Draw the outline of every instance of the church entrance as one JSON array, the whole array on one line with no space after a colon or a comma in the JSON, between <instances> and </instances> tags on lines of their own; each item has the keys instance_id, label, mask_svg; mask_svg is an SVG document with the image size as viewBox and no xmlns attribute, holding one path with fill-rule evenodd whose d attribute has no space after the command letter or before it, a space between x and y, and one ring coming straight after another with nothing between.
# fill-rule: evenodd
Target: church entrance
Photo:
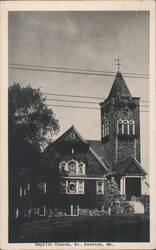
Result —
<instances>
[{"instance_id":1,"label":"church entrance","mask_svg":"<svg viewBox=\"0 0 156 250\"><path fill-rule=\"evenodd\" d=\"M139 197L141 196L141 178L128 178L127 176L126 181L126 190L127 200L130 200L132 196Z\"/></svg>"}]
</instances>

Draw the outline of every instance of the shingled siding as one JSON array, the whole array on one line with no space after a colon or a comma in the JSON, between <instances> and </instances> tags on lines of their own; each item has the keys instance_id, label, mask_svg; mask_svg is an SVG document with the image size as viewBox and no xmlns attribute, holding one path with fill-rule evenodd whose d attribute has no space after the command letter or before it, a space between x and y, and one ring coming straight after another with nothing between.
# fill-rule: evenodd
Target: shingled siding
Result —
<instances>
[{"instance_id":1,"label":"shingled siding","mask_svg":"<svg viewBox=\"0 0 156 250\"><path fill-rule=\"evenodd\" d=\"M118 139L118 146L117 159L120 160L127 158L127 157L135 155L134 154L134 138L130 139L127 138L126 140L124 139Z\"/></svg>"},{"instance_id":2,"label":"shingled siding","mask_svg":"<svg viewBox=\"0 0 156 250\"><path fill-rule=\"evenodd\" d=\"M64 200L64 202L62 204L62 208L68 209L71 205L79 205L80 208L99 208L100 201L102 201L103 197L103 195L97 195L96 192L96 180L90 180L86 179L85 181L84 179L84 193L83 195L75 194L62 194L62 200ZM77 180L75 179L73 178L73 180Z\"/></svg>"},{"instance_id":3,"label":"shingled siding","mask_svg":"<svg viewBox=\"0 0 156 250\"><path fill-rule=\"evenodd\" d=\"M92 152L88 149L89 150L85 153L80 153L76 152L72 154L60 154L59 156L59 152L57 152L58 156L58 158L55 162L55 167L59 167L59 163L64 161L67 162L73 159L74 160L85 163L86 166L85 171L85 176L92 176L96 177L97 176L102 177L105 173L106 175L106 171L105 169L101 164L95 157Z\"/></svg>"},{"instance_id":4,"label":"shingled siding","mask_svg":"<svg viewBox=\"0 0 156 250\"><path fill-rule=\"evenodd\" d=\"M94 177L98 176L102 177L105 173L106 175L106 171L104 167L99 162L95 157L90 150L88 150L87 155L88 168L87 166L86 169L86 175L92 176L96 176Z\"/></svg>"}]
</instances>

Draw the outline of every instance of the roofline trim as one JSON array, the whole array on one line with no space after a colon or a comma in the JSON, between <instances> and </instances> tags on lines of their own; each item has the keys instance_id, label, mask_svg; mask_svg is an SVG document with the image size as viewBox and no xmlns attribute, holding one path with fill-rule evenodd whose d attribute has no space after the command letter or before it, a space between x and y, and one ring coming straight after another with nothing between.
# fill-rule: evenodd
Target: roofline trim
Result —
<instances>
[{"instance_id":1,"label":"roofline trim","mask_svg":"<svg viewBox=\"0 0 156 250\"><path fill-rule=\"evenodd\" d=\"M79 138L80 136L80 138L84 143L88 144L86 140L82 137L78 131L74 126L73 124L72 127L74 131L78 136Z\"/></svg>"},{"instance_id":2,"label":"roofline trim","mask_svg":"<svg viewBox=\"0 0 156 250\"><path fill-rule=\"evenodd\" d=\"M96 153L91 146L89 146L89 150L92 152L95 157L105 169L108 173L108 169L105 164Z\"/></svg>"},{"instance_id":3,"label":"roofline trim","mask_svg":"<svg viewBox=\"0 0 156 250\"><path fill-rule=\"evenodd\" d=\"M134 160L135 160L137 164L141 171L142 170L145 174L146 175L147 175L146 171L142 168L140 163L136 158L135 156L133 159Z\"/></svg>"},{"instance_id":4,"label":"roofline trim","mask_svg":"<svg viewBox=\"0 0 156 250\"><path fill-rule=\"evenodd\" d=\"M136 162L134 163L136 163L138 167L144 175L148 175L147 174L143 168L142 168L140 163L136 158L134 155L131 162L134 161ZM130 162L123 172L123 175L125 173L128 168L130 164Z\"/></svg>"},{"instance_id":5,"label":"roofline trim","mask_svg":"<svg viewBox=\"0 0 156 250\"><path fill-rule=\"evenodd\" d=\"M88 144L86 140L82 137L78 131L74 126L73 124L69 129L68 129L54 141L53 140L52 144L57 142L58 141L67 133L68 133L69 130L73 129L73 130L77 135L84 143Z\"/></svg>"},{"instance_id":6,"label":"roofline trim","mask_svg":"<svg viewBox=\"0 0 156 250\"><path fill-rule=\"evenodd\" d=\"M73 180L77 179L75 180L80 179L81 180L82 179L86 180L85 179L100 180L107 180L106 176L101 177L95 176L97 177L87 176L78 176L74 175L76 176L64 176L61 178L66 179L73 179L71 180L75 179Z\"/></svg>"}]
</instances>

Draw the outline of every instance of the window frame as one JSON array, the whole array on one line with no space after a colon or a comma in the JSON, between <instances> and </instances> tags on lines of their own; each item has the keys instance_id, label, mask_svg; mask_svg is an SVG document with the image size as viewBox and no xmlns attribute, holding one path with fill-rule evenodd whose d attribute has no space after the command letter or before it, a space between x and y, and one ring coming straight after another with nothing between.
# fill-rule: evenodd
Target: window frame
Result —
<instances>
[{"instance_id":1,"label":"window frame","mask_svg":"<svg viewBox=\"0 0 156 250\"><path fill-rule=\"evenodd\" d=\"M125 119L123 122L123 134L125 135L129 135L129 121Z\"/></svg>"},{"instance_id":2,"label":"window frame","mask_svg":"<svg viewBox=\"0 0 156 250\"><path fill-rule=\"evenodd\" d=\"M78 166L78 174L81 175L85 175L86 166L85 163L84 163L81 161ZM82 169L83 169L82 173L80 173L80 165L82 165Z\"/></svg>"},{"instance_id":3,"label":"window frame","mask_svg":"<svg viewBox=\"0 0 156 250\"><path fill-rule=\"evenodd\" d=\"M117 134L120 135L135 135L135 121L131 119L132 120L124 119L126 120L122 120L121 118L117 120ZM131 131L131 125L132 127L132 134ZM126 129L127 130L127 134L126 131ZM126 128L127 125L127 129ZM120 126L122 127L119 127Z\"/></svg>"},{"instance_id":4,"label":"window frame","mask_svg":"<svg viewBox=\"0 0 156 250\"><path fill-rule=\"evenodd\" d=\"M68 194L72 195L70 194L75 195L84 195L85 193L85 181L83 180L66 180L66 194ZM70 184L73 184L71 183L75 183L75 189L76 191L75 192L71 192L69 188ZM82 182L82 192L79 191L79 183Z\"/></svg>"},{"instance_id":5,"label":"window frame","mask_svg":"<svg viewBox=\"0 0 156 250\"><path fill-rule=\"evenodd\" d=\"M60 162L59 166L60 172L61 173L68 171L67 170L67 163L65 161L61 161L63 162ZM60 165L65 164L65 166L64 170L62 170L62 166Z\"/></svg>"},{"instance_id":6,"label":"window frame","mask_svg":"<svg viewBox=\"0 0 156 250\"><path fill-rule=\"evenodd\" d=\"M110 126L109 122L106 122L102 124L102 135L103 139L104 137L109 136L110 132Z\"/></svg>"},{"instance_id":7,"label":"window frame","mask_svg":"<svg viewBox=\"0 0 156 250\"><path fill-rule=\"evenodd\" d=\"M123 134L124 130L123 129L123 120L120 118L121 119L117 120L117 134L119 135ZM120 132L119 125L121 125L121 134Z\"/></svg>"},{"instance_id":8,"label":"window frame","mask_svg":"<svg viewBox=\"0 0 156 250\"><path fill-rule=\"evenodd\" d=\"M129 134L131 135L135 135L135 121L134 120L130 120L129 123ZM130 132L130 127L132 124L132 133L130 133L131 131Z\"/></svg>"},{"instance_id":9,"label":"window frame","mask_svg":"<svg viewBox=\"0 0 156 250\"><path fill-rule=\"evenodd\" d=\"M71 160L67 162L67 173L68 171L69 175L73 175L74 174L75 175L76 174L77 176L78 172L78 166L79 164L76 160L72 159ZM76 165L76 172L75 173L71 172L70 171L69 166L70 162L74 162Z\"/></svg>"},{"instance_id":10,"label":"window frame","mask_svg":"<svg viewBox=\"0 0 156 250\"><path fill-rule=\"evenodd\" d=\"M46 194L47 192L47 184L46 180L39 179L37 185L38 192L42 194ZM43 187L40 186L41 184L42 186Z\"/></svg>"},{"instance_id":11,"label":"window frame","mask_svg":"<svg viewBox=\"0 0 156 250\"><path fill-rule=\"evenodd\" d=\"M96 183L96 195L104 195L105 194L105 190L104 187L105 189L104 180L97 180ZM102 183L102 193L99 193L98 189L99 189L98 183Z\"/></svg>"}]
</instances>

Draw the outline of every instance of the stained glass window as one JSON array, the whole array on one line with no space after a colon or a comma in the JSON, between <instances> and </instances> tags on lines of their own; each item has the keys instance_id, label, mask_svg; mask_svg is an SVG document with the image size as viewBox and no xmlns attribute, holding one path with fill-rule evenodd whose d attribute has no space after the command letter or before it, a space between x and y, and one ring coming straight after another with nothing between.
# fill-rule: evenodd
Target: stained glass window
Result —
<instances>
[{"instance_id":1,"label":"stained glass window","mask_svg":"<svg viewBox=\"0 0 156 250\"><path fill-rule=\"evenodd\" d=\"M76 185L76 181L69 181L68 184L68 192L71 193L76 193L77 192L76 188L77 190Z\"/></svg>"},{"instance_id":2,"label":"stained glass window","mask_svg":"<svg viewBox=\"0 0 156 250\"><path fill-rule=\"evenodd\" d=\"M70 181L66 180L66 193L69 194L84 194L84 180L74 180Z\"/></svg>"},{"instance_id":3,"label":"stained glass window","mask_svg":"<svg viewBox=\"0 0 156 250\"><path fill-rule=\"evenodd\" d=\"M68 170L70 174L73 173L71 174L76 174L77 172L77 162L72 160L72 162L71 160L68 164Z\"/></svg>"}]
</instances>

